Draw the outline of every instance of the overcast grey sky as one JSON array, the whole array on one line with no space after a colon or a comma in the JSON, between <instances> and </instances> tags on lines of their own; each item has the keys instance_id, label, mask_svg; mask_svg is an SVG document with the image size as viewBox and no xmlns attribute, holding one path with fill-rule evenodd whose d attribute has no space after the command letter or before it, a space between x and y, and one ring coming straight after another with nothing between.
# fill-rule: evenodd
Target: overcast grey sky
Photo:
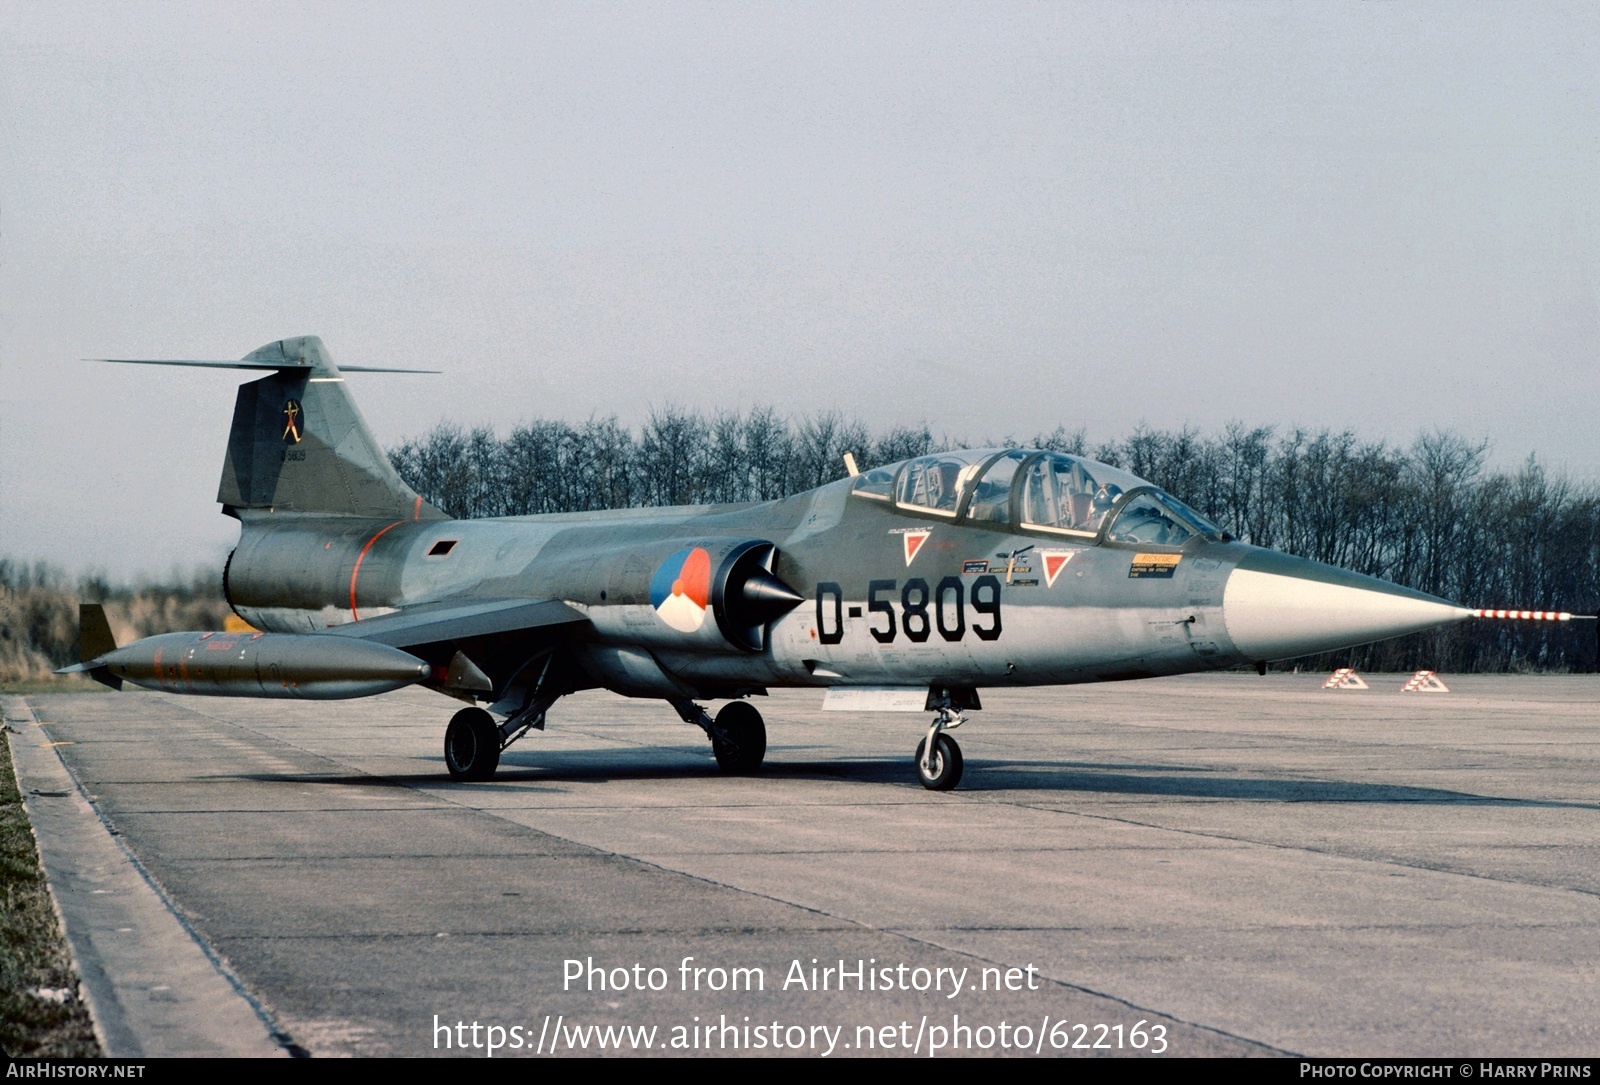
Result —
<instances>
[{"instance_id":1,"label":"overcast grey sky","mask_svg":"<svg viewBox=\"0 0 1600 1085\"><path fill-rule=\"evenodd\" d=\"M1538 457L1585 480L1600 476L1597 268L1600 246L1600 5L1540 3L630 4L56 3L0 4L0 554L128 575L222 561L237 532L213 502L237 373L95 366L83 356L233 358L285 335L320 334L339 362L444 368L445 377L353 376L351 386L381 442L392 444L446 419L501 429L535 417L644 419L653 406L844 410L875 427L918 422L975 440L1081 425L1098 441L1138 426L1324 425L1403 443L1436 426L1491 440L1497 464Z\"/></svg>"}]
</instances>

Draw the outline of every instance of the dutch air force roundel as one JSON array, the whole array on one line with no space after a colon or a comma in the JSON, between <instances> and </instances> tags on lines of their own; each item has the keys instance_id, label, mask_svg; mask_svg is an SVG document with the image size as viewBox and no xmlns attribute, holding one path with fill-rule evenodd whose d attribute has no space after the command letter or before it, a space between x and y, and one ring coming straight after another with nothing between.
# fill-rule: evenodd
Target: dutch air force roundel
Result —
<instances>
[{"instance_id":1,"label":"dutch air force roundel","mask_svg":"<svg viewBox=\"0 0 1600 1085\"><path fill-rule=\"evenodd\" d=\"M695 632L703 625L709 606L711 575L710 556L705 549L696 547L677 552L660 565L650 581L650 598L658 616L671 627L685 633Z\"/></svg>"}]
</instances>

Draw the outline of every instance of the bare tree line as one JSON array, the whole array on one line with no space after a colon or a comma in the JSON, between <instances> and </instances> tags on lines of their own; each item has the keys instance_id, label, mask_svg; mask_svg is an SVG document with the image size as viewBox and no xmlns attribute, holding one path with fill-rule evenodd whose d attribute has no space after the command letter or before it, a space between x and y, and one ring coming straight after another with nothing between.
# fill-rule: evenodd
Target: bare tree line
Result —
<instances>
[{"instance_id":1,"label":"bare tree line","mask_svg":"<svg viewBox=\"0 0 1600 1085\"><path fill-rule=\"evenodd\" d=\"M1192 505L1238 539L1383 578L1472 606L1596 612L1600 592L1600 488L1548 472L1532 457L1514 472L1486 469L1487 445L1443 430L1422 435L1408 446L1363 440L1351 432L1288 430L1232 424L1219 434L1141 428L1125 438L1089 447L1082 432L1061 429L1027 439L952 440L925 427L897 427L876 434L860 421L829 413L789 420L766 406L744 414L661 409L635 433L611 417L578 423L542 419L518 427L502 440L489 428L442 425L389 451L392 463L417 492L452 515L464 518L775 499L844 477L843 454L851 451L863 469L953 447L1019 444L1088 455L1148 479ZM1450 672L1595 669L1598 645L1593 623L1536 626L1471 622L1460 626L1302 662L1307 666L1350 665L1373 670L1437 669Z\"/></svg>"},{"instance_id":2,"label":"bare tree line","mask_svg":"<svg viewBox=\"0 0 1600 1085\"><path fill-rule=\"evenodd\" d=\"M636 435L611 417L577 424L543 419L517 427L502 441L487 426L468 429L445 423L388 451L395 468L419 493L455 517L472 518L618 508L773 500L843 477L843 454L852 451L863 466L894 461L949 447L925 429L898 428L874 438L863 424L829 413L791 423L770 408L756 408L744 416L723 412L708 417L674 409L657 411Z\"/></svg>"}]
</instances>

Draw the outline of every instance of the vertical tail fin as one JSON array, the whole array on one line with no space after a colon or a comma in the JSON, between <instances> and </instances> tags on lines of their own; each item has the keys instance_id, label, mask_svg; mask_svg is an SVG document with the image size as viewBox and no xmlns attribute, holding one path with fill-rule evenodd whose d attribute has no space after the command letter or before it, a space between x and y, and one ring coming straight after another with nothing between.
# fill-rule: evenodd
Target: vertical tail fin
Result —
<instances>
[{"instance_id":1,"label":"vertical tail fin","mask_svg":"<svg viewBox=\"0 0 1600 1085\"><path fill-rule=\"evenodd\" d=\"M444 519L446 514L424 501L398 477L345 388L341 369L333 364L318 336L304 336L271 343L236 361L101 359L124 363L271 370L272 374L239 387L218 499L231 516L248 511L327 513L378 519ZM427 372L350 365L344 372Z\"/></svg>"},{"instance_id":2,"label":"vertical tail fin","mask_svg":"<svg viewBox=\"0 0 1600 1085\"><path fill-rule=\"evenodd\" d=\"M444 519L444 514L426 502L401 480L368 429L347 389L340 371L329 358L319 337L310 336L284 340L262 347L242 360L256 367L274 366L275 373L244 385L239 390L218 499L229 510L331 513L385 519Z\"/></svg>"}]
</instances>

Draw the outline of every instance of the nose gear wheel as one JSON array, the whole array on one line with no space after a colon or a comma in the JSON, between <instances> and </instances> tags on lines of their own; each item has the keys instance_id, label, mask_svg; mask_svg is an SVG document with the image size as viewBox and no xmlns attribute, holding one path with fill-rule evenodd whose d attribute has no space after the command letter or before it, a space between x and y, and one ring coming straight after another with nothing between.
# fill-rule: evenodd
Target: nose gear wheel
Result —
<instances>
[{"instance_id":1,"label":"nose gear wheel","mask_svg":"<svg viewBox=\"0 0 1600 1085\"><path fill-rule=\"evenodd\" d=\"M914 760L919 780L926 789L941 791L950 790L958 785L964 769L964 760L959 745L947 735L940 733L937 737L932 756L927 758L928 742L926 738L919 743Z\"/></svg>"}]
</instances>

